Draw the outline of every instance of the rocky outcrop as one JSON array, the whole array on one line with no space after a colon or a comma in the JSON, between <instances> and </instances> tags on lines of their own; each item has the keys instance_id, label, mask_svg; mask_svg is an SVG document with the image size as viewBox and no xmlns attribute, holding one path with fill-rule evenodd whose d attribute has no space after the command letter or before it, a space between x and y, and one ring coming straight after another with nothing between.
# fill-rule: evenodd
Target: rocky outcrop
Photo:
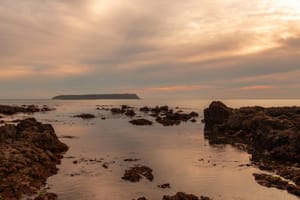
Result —
<instances>
[{"instance_id":1,"label":"rocky outcrop","mask_svg":"<svg viewBox=\"0 0 300 200\"><path fill-rule=\"evenodd\" d=\"M212 102L209 107L204 112L205 132L205 136L209 139L210 143L229 143L237 146L246 145L246 150L252 154L252 162L257 165L262 169L268 170L276 173L284 177L293 181L299 185L300 183L300 107L279 107L265 108L257 106L251 107L243 107L239 109L232 109L220 102Z\"/></svg>"},{"instance_id":2,"label":"rocky outcrop","mask_svg":"<svg viewBox=\"0 0 300 200\"><path fill-rule=\"evenodd\" d=\"M187 122L189 121L194 123L197 122L196 118L199 117L199 114L195 112L185 113L181 110L175 110L179 108L173 109L169 107L170 106L165 105L166 106L161 106L149 107L145 106L140 108L139 111L143 113L141 114L147 115L154 118L156 122L164 126L167 126L180 125L181 122ZM110 109L112 115L124 115L132 118L137 115L136 111L138 110L133 107L131 107L127 105L122 105L119 107L114 107ZM146 119L142 119L138 118L130 121L129 122L135 125L152 125L152 122Z\"/></svg>"},{"instance_id":3,"label":"rocky outcrop","mask_svg":"<svg viewBox=\"0 0 300 200\"><path fill-rule=\"evenodd\" d=\"M175 111L167 106L168 105L164 106L158 106L151 108L147 107L147 106L140 108L140 111L150 115L151 116L156 118L156 121L164 126L169 126L178 125L182 122L186 122L190 120L193 122L197 121L194 119L196 118L200 115L199 114L195 112L185 113L181 112L183 111Z\"/></svg>"},{"instance_id":4,"label":"rocky outcrop","mask_svg":"<svg viewBox=\"0 0 300 200\"><path fill-rule=\"evenodd\" d=\"M210 104L209 108L204 110L205 129L208 130L212 128L217 124L221 124L225 122L228 119L232 112L232 109L227 107L226 105L219 101L215 101Z\"/></svg>"},{"instance_id":5,"label":"rocky outcrop","mask_svg":"<svg viewBox=\"0 0 300 200\"><path fill-rule=\"evenodd\" d=\"M53 108L49 108L49 107L45 105L41 107L34 105L28 105L16 106L4 105L0 105L0 113L6 115L11 115L19 113L28 113L43 112L55 110Z\"/></svg>"},{"instance_id":6,"label":"rocky outcrop","mask_svg":"<svg viewBox=\"0 0 300 200\"><path fill-rule=\"evenodd\" d=\"M33 118L27 118L29 119L22 120L16 125L11 124L0 127L0 195L3 199L10 200L17 200L21 198L24 193L28 195L36 193L42 185L45 184L47 178L57 172L56 165L60 163L63 153L67 151L68 147L59 141L52 126L49 124L43 124L37 121Z\"/></svg>"}]
</instances>

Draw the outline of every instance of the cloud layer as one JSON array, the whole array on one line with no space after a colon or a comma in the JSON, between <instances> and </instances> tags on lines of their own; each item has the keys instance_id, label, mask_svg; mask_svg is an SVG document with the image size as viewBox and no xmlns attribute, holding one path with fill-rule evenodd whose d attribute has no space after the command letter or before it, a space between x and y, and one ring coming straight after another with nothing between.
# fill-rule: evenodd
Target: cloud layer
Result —
<instances>
[{"instance_id":1,"label":"cloud layer","mask_svg":"<svg viewBox=\"0 0 300 200\"><path fill-rule=\"evenodd\" d=\"M194 0L182 1L172 0L158 1L134 0L126 2L118 0L49 0L42 1L37 0L0 0L0 90L2 98L50 97L60 93L136 92L145 97L162 96L183 96L210 98L300 98L300 93L295 92L300 90L300 2L296 0L255 0L247 2L240 0Z\"/></svg>"}]
</instances>

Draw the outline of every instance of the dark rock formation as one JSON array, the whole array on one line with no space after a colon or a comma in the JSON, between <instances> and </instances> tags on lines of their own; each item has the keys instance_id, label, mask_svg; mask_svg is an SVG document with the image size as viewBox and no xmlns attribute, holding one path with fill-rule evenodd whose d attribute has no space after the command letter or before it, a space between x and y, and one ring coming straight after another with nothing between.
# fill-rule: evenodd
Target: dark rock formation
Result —
<instances>
[{"instance_id":1,"label":"dark rock formation","mask_svg":"<svg viewBox=\"0 0 300 200\"><path fill-rule=\"evenodd\" d=\"M59 197L55 194L53 193L49 193L45 192L47 193L42 193L38 195L39 196L34 199L35 200L57 200L58 198Z\"/></svg>"},{"instance_id":2,"label":"dark rock formation","mask_svg":"<svg viewBox=\"0 0 300 200\"><path fill-rule=\"evenodd\" d=\"M195 122L197 120L193 119L199 116L199 114L195 112L188 113L184 113L181 111L174 112L173 109L169 108L169 106L165 105L167 106L158 106L151 108L147 107L147 106L140 108L140 111L150 115L151 116L156 118L156 121L164 126L169 126L178 125L182 122L186 122L190 120L192 120L192 122Z\"/></svg>"},{"instance_id":3,"label":"dark rock formation","mask_svg":"<svg viewBox=\"0 0 300 200\"><path fill-rule=\"evenodd\" d=\"M85 119L91 119L97 117L95 115L86 113L82 113L84 114L76 115L74 117Z\"/></svg>"},{"instance_id":4,"label":"dark rock formation","mask_svg":"<svg viewBox=\"0 0 300 200\"><path fill-rule=\"evenodd\" d=\"M155 178L154 177L152 173L152 169L146 166L134 166L127 170L126 169L122 179L125 180L132 182L138 182L144 177L150 181L151 181Z\"/></svg>"},{"instance_id":5,"label":"dark rock formation","mask_svg":"<svg viewBox=\"0 0 300 200\"><path fill-rule=\"evenodd\" d=\"M208 197L206 197L204 196L198 197L192 194L188 194L181 192L179 192L175 195L171 196L167 195L163 196L163 200L212 200Z\"/></svg>"},{"instance_id":6,"label":"dark rock formation","mask_svg":"<svg viewBox=\"0 0 300 200\"><path fill-rule=\"evenodd\" d=\"M6 115L11 115L19 113L28 113L43 112L55 110L53 108L49 108L49 107L45 105L42 107L41 108L35 105L28 105L16 106L4 105L0 105L0 113Z\"/></svg>"},{"instance_id":7,"label":"dark rock formation","mask_svg":"<svg viewBox=\"0 0 300 200\"><path fill-rule=\"evenodd\" d=\"M135 119L128 122L132 123L130 124L141 126L148 125L152 125L153 124L152 121L145 119Z\"/></svg>"},{"instance_id":8,"label":"dark rock formation","mask_svg":"<svg viewBox=\"0 0 300 200\"><path fill-rule=\"evenodd\" d=\"M297 186L293 184L291 184L287 181L282 179L282 178L267 174L260 174L254 173L255 180L261 185L267 187L274 187L278 189L285 190L289 190L287 191L298 196L300 195L300 187Z\"/></svg>"},{"instance_id":9,"label":"dark rock formation","mask_svg":"<svg viewBox=\"0 0 300 200\"><path fill-rule=\"evenodd\" d=\"M221 124L225 122L228 118L231 113L232 113L232 109L227 107L226 105L221 102L217 101L210 103L210 107L204 110L204 115L205 129L207 130L212 128L217 124Z\"/></svg>"},{"instance_id":10,"label":"dark rock formation","mask_svg":"<svg viewBox=\"0 0 300 200\"><path fill-rule=\"evenodd\" d=\"M23 194L27 194L28 195L33 194L44 184L49 176L54 175L57 171L56 165L60 163L63 153L67 151L68 147L59 141L54 131L53 127L49 124L43 124L37 121L33 118L29 118L21 121L18 125L11 125L11 124L0 127L0 195L3 199L14 200L20 199Z\"/></svg>"},{"instance_id":11,"label":"dark rock formation","mask_svg":"<svg viewBox=\"0 0 300 200\"><path fill-rule=\"evenodd\" d=\"M140 111L146 113L148 113L150 110L150 108L146 106L141 108L140 107Z\"/></svg>"},{"instance_id":12,"label":"dark rock formation","mask_svg":"<svg viewBox=\"0 0 300 200\"><path fill-rule=\"evenodd\" d=\"M121 114L125 112L125 110L123 110L120 108L111 108L111 113L114 114Z\"/></svg>"},{"instance_id":13,"label":"dark rock formation","mask_svg":"<svg viewBox=\"0 0 300 200\"><path fill-rule=\"evenodd\" d=\"M126 116L131 117L135 116L137 114L132 110L127 110L125 113Z\"/></svg>"},{"instance_id":14,"label":"dark rock formation","mask_svg":"<svg viewBox=\"0 0 300 200\"><path fill-rule=\"evenodd\" d=\"M239 109L235 109L229 108L221 102L214 102L204 111L205 131L205 136L209 139L210 143L229 143L235 146L242 146L241 144L246 145L242 148L252 154L252 162L260 167L260 168L274 172L284 177L293 181L298 184L300 183L300 130L299 126L300 122L300 107L291 107L265 108L256 106L254 107L243 107ZM291 165L295 165L292 169Z\"/></svg>"}]
</instances>

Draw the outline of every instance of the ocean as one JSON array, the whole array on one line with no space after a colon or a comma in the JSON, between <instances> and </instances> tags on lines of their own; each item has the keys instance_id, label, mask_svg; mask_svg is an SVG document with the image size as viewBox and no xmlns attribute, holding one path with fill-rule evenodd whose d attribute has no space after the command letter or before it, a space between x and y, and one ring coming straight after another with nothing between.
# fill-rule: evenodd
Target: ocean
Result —
<instances>
[{"instance_id":1,"label":"ocean","mask_svg":"<svg viewBox=\"0 0 300 200\"><path fill-rule=\"evenodd\" d=\"M197 195L209 196L215 200L264 200L268 199L277 200L294 200L299 199L285 191L263 187L256 183L252 174L261 171L253 166L244 166L249 163L250 155L229 145L210 145L203 133L204 125L201 121L203 117L203 111L212 100L190 99L185 100L167 99L142 99L139 100L0 100L0 104L19 105L27 104L44 105L57 108L52 112L30 114L19 114L7 118L14 119L33 117L44 123L52 124L60 140L68 145L70 149L65 155L60 165L58 173L48 179L46 187L48 191L56 193L61 200L70 200L74 199L87 200L116 200L131 199L144 196L150 199L162 199L162 195L173 194L180 191ZM155 122L152 126L135 126L129 123L130 118L122 115L112 115L109 110L96 110L97 107L104 106L108 108L117 107L124 104L135 107L137 109L143 106L167 105L188 112L194 111L200 114L196 123L184 122L177 126L165 127ZM300 100L266 100L245 99L241 100L222 100L225 104L232 107L251 106L255 105L262 106L300 106ZM125 170L137 164L144 165L153 169L154 180L151 182L145 179L137 183L128 182L121 179ZM96 119L86 120L72 117L82 113L90 113L96 115ZM170 183L171 188L167 189L157 188L158 184ZM137 111L138 115L156 121L151 117ZM134 162L124 162L126 158L141 159ZM105 162L108 168L102 167ZM94 162L95 159L103 162Z\"/></svg>"}]
</instances>

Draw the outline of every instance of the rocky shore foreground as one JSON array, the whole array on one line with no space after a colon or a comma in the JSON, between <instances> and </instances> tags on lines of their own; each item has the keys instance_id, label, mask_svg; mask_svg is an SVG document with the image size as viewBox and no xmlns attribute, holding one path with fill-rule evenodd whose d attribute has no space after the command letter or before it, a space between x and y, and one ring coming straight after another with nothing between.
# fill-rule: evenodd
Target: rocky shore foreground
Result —
<instances>
[{"instance_id":1,"label":"rocky shore foreground","mask_svg":"<svg viewBox=\"0 0 300 200\"><path fill-rule=\"evenodd\" d=\"M31 196L37 193L41 187L45 184L48 177L57 173L57 169L56 165L60 163L63 153L67 151L68 147L59 141L52 126L49 124L43 124L37 121L33 118L29 118L20 121L18 124L7 124L0 127L0 199L11 200L16 200L21 199L22 196L27 195ZM40 200L45 199L55 199L58 197L54 194L42 193L35 198Z\"/></svg>"},{"instance_id":2,"label":"rocky shore foreground","mask_svg":"<svg viewBox=\"0 0 300 200\"><path fill-rule=\"evenodd\" d=\"M257 166L261 169L273 173L273 174L253 174L257 182L262 185L268 187L273 187L285 190L297 196L300 196L300 107L277 107L265 108L257 106L253 107L244 107L237 109L230 108L221 102L215 101L210 104L209 108L205 109L204 113L205 131L205 135L209 140L211 144L221 143L226 144L231 144L241 149L248 151L252 156L251 160L253 164ZM279 176L274 176L274 174Z\"/></svg>"}]
</instances>

